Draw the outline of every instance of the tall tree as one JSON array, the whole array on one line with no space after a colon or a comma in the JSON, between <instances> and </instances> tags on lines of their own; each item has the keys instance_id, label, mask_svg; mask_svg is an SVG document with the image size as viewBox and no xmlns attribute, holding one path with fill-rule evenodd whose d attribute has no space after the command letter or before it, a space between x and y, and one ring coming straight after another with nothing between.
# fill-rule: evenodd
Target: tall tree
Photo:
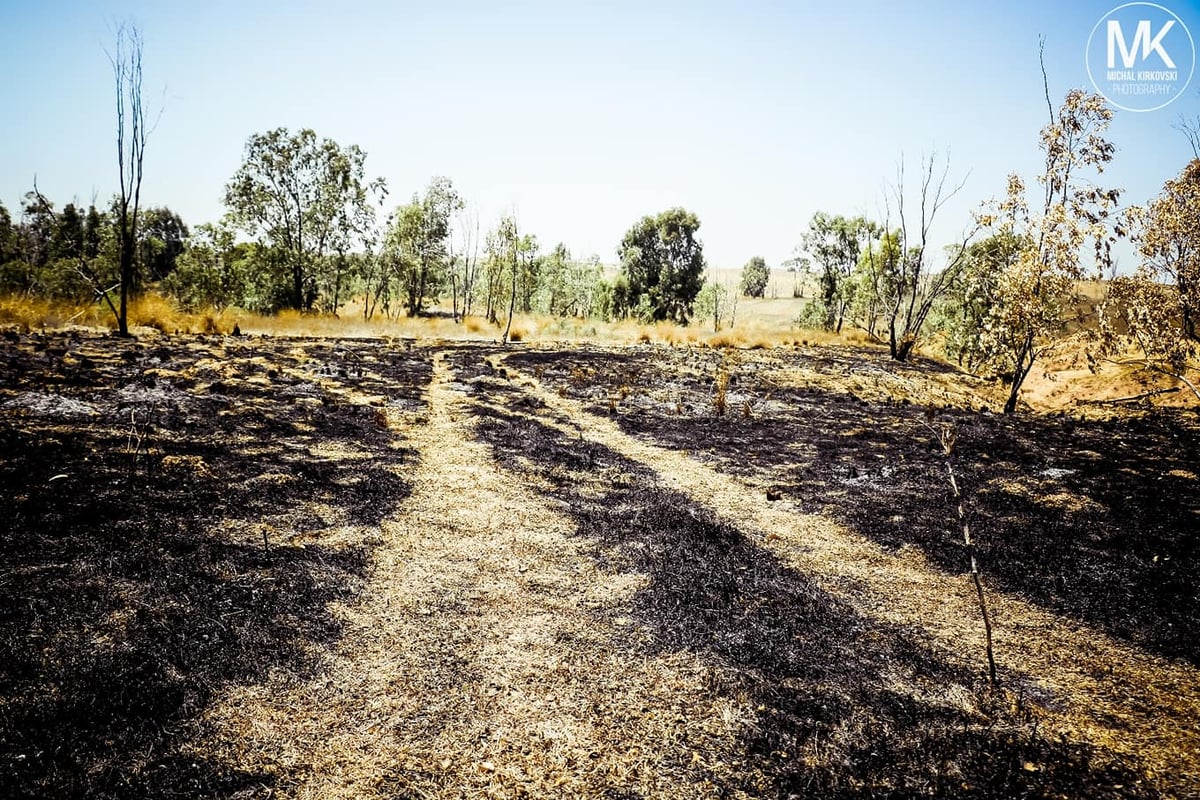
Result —
<instances>
[{"instance_id":1,"label":"tall tree","mask_svg":"<svg viewBox=\"0 0 1200 800\"><path fill-rule=\"evenodd\" d=\"M1145 207L1133 207L1127 214L1142 261L1132 275L1116 277L1111 283L1101 316L1101 355L1107 357L1136 353L1132 360L1140 366L1176 378L1200 399L1200 390L1185 374L1196 367L1200 349L1200 159L1193 159L1176 178L1167 181L1161 194Z\"/></svg>"},{"instance_id":2,"label":"tall tree","mask_svg":"<svg viewBox=\"0 0 1200 800\"><path fill-rule=\"evenodd\" d=\"M118 28L114 53L110 55L116 86L117 156L120 180L120 189L116 205L115 224L117 229L120 299L117 321L120 335L128 336L127 310L129 297L135 280L135 264L145 148L149 132L142 97L143 70L142 65L143 42L140 30L136 26L125 24Z\"/></svg>"},{"instance_id":3,"label":"tall tree","mask_svg":"<svg viewBox=\"0 0 1200 800\"><path fill-rule=\"evenodd\" d=\"M225 187L224 201L237 225L280 253L287 263L290 279L288 303L298 309L311 309L318 293L316 270L322 268L326 254L335 250L340 238L366 233L367 220L374 220L369 201L373 195L382 196L387 191L383 179L365 180L365 153L355 145L343 148L331 139L318 139L314 131L306 128L293 135L282 127L260 134L253 134L247 142L243 164Z\"/></svg>"},{"instance_id":4,"label":"tall tree","mask_svg":"<svg viewBox=\"0 0 1200 800\"><path fill-rule=\"evenodd\" d=\"M864 247L868 246L876 226L862 217L847 218L840 215L832 215L817 211L809 222L809 230L803 237L800 249L807 254L819 269L819 293L817 298L824 310L824 327L828 330L840 332L853 299L851 280Z\"/></svg>"},{"instance_id":5,"label":"tall tree","mask_svg":"<svg viewBox=\"0 0 1200 800\"><path fill-rule=\"evenodd\" d=\"M475 291L480 269L479 249L480 245L480 228L478 212L473 209L467 209L465 202L456 217L457 244L452 240L452 248L450 276L452 295L452 311L456 322L471 314L475 296Z\"/></svg>"},{"instance_id":6,"label":"tall tree","mask_svg":"<svg viewBox=\"0 0 1200 800\"><path fill-rule=\"evenodd\" d=\"M640 305L646 309L653 321L668 320L686 324L691 313L693 304L702 286L705 267L702 244L696 235L701 223L695 214L680 208L673 208L654 216L645 216L626 233L618 249L622 274L626 281L633 305Z\"/></svg>"},{"instance_id":7,"label":"tall tree","mask_svg":"<svg viewBox=\"0 0 1200 800\"><path fill-rule=\"evenodd\" d=\"M93 202L89 207L87 214L84 220L83 257L89 260L95 258L99 255L104 236L105 221L102 215L97 209Z\"/></svg>"},{"instance_id":8,"label":"tall tree","mask_svg":"<svg viewBox=\"0 0 1200 800\"><path fill-rule=\"evenodd\" d=\"M75 259L83 254L84 232L84 220L74 203L69 203L64 206L63 211L59 214L51 246L51 259Z\"/></svg>"},{"instance_id":9,"label":"tall tree","mask_svg":"<svg viewBox=\"0 0 1200 800\"><path fill-rule=\"evenodd\" d=\"M557 316L567 316L574 304L574 300L571 282L571 255L565 244L559 243L543 258L541 287L545 300L538 305L547 313Z\"/></svg>"},{"instance_id":10,"label":"tall tree","mask_svg":"<svg viewBox=\"0 0 1200 800\"><path fill-rule=\"evenodd\" d=\"M523 275L527 275L531 270L530 263L538 258L538 244L535 236L520 234L515 216L507 215L486 235L484 269L487 315L488 321L498 324L507 305L507 315L502 341L506 344L510 337L512 321L518 306L518 298L522 290Z\"/></svg>"},{"instance_id":11,"label":"tall tree","mask_svg":"<svg viewBox=\"0 0 1200 800\"><path fill-rule=\"evenodd\" d=\"M429 297L436 297L448 279L450 264L450 240L453 217L464 206L448 178L433 178L424 196L414 195L410 203L399 208L390 219L385 237L382 259L388 274L397 280L408 314L414 316L422 312Z\"/></svg>"},{"instance_id":12,"label":"tall tree","mask_svg":"<svg viewBox=\"0 0 1200 800\"><path fill-rule=\"evenodd\" d=\"M54 258L54 240L58 226L58 218L53 205L36 187L35 180L35 188L25 194L20 227L20 242L24 260L36 268L42 268Z\"/></svg>"},{"instance_id":13,"label":"tall tree","mask_svg":"<svg viewBox=\"0 0 1200 800\"><path fill-rule=\"evenodd\" d=\"M1041 148L1044 153L1044 170L1039 179L1045 189L1037 212L1031 211L1024 182L1016 175L1009 176L1007 196L979 219L995 233L1012 236L1023 245L1011 264L997 279L996 293L985 329L989 359L1010 385L1005 414L1016 410L1020 389L1035 363L1058 343L1074 304L1075 284L1089 273L1081 254L1088 241L1092 242L1093 272L1097 277L1111 264L1111 247L1123 230L1112 218L1121 190L1101 188L1088 173L1100 173L1113 158L1116 148L1103 136L1114 114L1102 96L1072 89L1056 112L1046 92L1051 121L1041 130Z\"/></svg>"}]
</instances>

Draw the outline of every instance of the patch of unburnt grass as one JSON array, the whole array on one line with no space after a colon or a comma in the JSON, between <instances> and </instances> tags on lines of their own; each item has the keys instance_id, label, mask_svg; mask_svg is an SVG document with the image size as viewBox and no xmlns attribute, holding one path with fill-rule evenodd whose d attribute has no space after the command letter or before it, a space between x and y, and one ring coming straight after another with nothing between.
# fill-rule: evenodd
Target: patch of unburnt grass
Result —
<instances>
[{"instance_id":1,"label":"patch of unburnt grass","mask_svg":"<svg viewBox=\"0 0 1200 800\"><path fill-rule=\"evenodd\" d=\"M1103 420L1023 415L1011 417L938 404L939 419L954 423L959 432L958 467L983 570L989 581L1054 611L1077 618L1156 653L1200 663L1200 504L1196 465L1200 460L1200 425L1186 412L1168 411ZM874 357L822 351L774 353L776 369L741 370L738 381L750 391L770 395L773 403L752 415L681 414L660 405L620 410L617 419L623 430L711 463L808 512L827 514L886 547L916 546L948 573L964 573L968 565L936 443L924 424L926 410L915 403L890 401L887 394L781 383L773 378L791 365L820 362L808 371L838 379L854 372L871 373L883 368ZM664 348L654 353L520 354L510 363L538 364L549 388L571 392L568 372L584 363L599 379L639 358L645 383L693 392L700 406L708 389L694 377L715 362L714 355L694 366L701 353L683 357ZM592 402L588 410L605 415L610 410ZM911 382L904 367L896 378Z\"/></svg>"},{"instance_id":2,"label":"patch of unburnt grass","mask_svg":"<svg viewBox=\"0 0 1200 800\"><path fill-rule=\"evenodd\" d=\"M700 655L714 667L711 691L727 696L748 714L741 740L715 745L699 736L667 747L696 751L692 760L665 752L661 768L679 771L682 786L698 767L717 794L744 793L754 796L886 797L901 796L1053 797L1058 796L1152 796L1132 765L1119 763L1102 751L1052 740L1039 734L1035 712L1007 696L991 694L975 671L928 645L919 634L866 619L689 497L667 488L661 477L598 443L576 438L519 403L516 391L490 395L475 406L478 435L492 447L497 460L518 475L536 478L576 521L577 535L593 542L594 556L606 569L644 574L644 586L631 601L628 647L650 653L687 651Z\"/></svg>"},{"instance_id":3,"label":"patch of unburnt grass","mask_svg":"<svg viewBox=\"0 0 1200 800\"><path fill-rule=\"evenodd\" d=\"M283 673L300 679L316 668L341 629L330 605L353 598L370 569L372 537L365 532L407 495L414 454L380 424L374 408L348 401L347 392L378 394L381 403L416 398L429 375L428 359L370 343L355 344L353 357L333 345L196 338L139 341L79 336L7 339L0 347L0 487L7 504L0 539L0 794L6 797L123 797L224 796L271 784L270 777L199 757L187 743L202 734L198 718L222 687ZM318 351L307 358L320 365L367 360L371 367L315 381L303 404L279 389L299 380L284 373L299 363L286 354L297 346ZM221 365L221 375L187 372L206 359Z\"/></svg>"}]
</instances>

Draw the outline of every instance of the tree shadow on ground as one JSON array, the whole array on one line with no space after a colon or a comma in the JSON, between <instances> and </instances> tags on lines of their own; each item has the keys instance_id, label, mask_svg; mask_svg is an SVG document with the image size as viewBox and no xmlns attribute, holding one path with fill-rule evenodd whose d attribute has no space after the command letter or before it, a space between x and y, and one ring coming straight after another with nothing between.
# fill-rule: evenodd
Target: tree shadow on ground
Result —
<instances>
[{"instance_id":1,"label":"tree shadow on ground","mask_svg":"<svg viewBox=\"0 0 1200 800\"><path fill-rule=\"evenodd\" d=\"M861 616L691 498L664 487L659 475L603 446L565 433L545 423L550 414L511 383L502 379L476 384L477 435L492 448L498 461L518 475L534 477L576 522L578 535L594 543L593 557L606 569L642 573L648 580L632 601L633 630L649 632L649 644L631 635L630 646L657 652L693 651L717 668L713 691L757 712L732 752L703 752L700 761L689 757L704 742L680 742L678 753L664 754L664 768L683 773L689 783L710 783L719 794L742 790L755 796L886 797L935 796L1016 797L1099 796L1153 796L1129 765L1116 762L1107 753L1042 737L1027 708L1016 712L989 698L977 672L954 663L928 645L917 631L902 630ZM735 765L732 773L720 774L703 766L719 762Z\"/></svg>"},{"instance_id":2,"label":"tree shadow on ground","mask_svg":"<svg viewBox=\"0 0 1200 800\"><path fill-rule=\"evenodd\" d=\"M1078 619L1153 652L1200 664L1200 499L1196 464L1200 464L1200 428L1191 413L1166 411L1107 420L1025 415L1004 416L939 406L933 428L951 423L957 430L956 466L987 580L1056 612ZM775 383L769 374L745 372L738 378L747 390L771 396L771 411L763 415L714 417L710 401L706 415L678 414L660 404L617 408L616 418L623 431L692 455L773 492L807 512L826 514L886 547L915 545L947 573L963 573L968 565L942 458L924 409L833 391ZM626 354L610 360L590 353L588 386L615 387L618 373L636 370L643 385L680 385L683 391L711 393L711 382L685 362L689 355L661 347L634 364ZM551 387L572 392L573 354L544 354L538 365ZM781 353L780 364L808 365L821 355ZM818 364L815 371L845 371L853 366ZM607 402L588 406L594 413L612 413ZM863 355L872 370L882 366Z\"/></svg>"},{"instance_id":3,"label":"tree shadow on ground","mask_svg":"<svg viewBox=\"0 0 1200 800\"><path fill-rule=\"evenodd\" d=\"M175 373L212 354L202 342L155 344L66 340L64 354L26 346L6 347L0 399L0 486L9 503L0 535L0 795L6 797L222 797L271 784L271 778L199 756L189 744L204 734L200 715L226 686L261 681L270 673L301 679L316 667L341 630L330 604L352 598L369 572L371 540L361 529L376 524L408 494L414 455L381 425L377 409L346 403L325 385L290 379L252 360L272 353L271 343L221 348L221 374L202 384ZM396 393L409 393L430 374L416 359L399 358L377 366ZM323 540L331 530L348 531L337 544ZM310 363L317 366L333 356L317 354Z\"/></svg>"}]
</instances>

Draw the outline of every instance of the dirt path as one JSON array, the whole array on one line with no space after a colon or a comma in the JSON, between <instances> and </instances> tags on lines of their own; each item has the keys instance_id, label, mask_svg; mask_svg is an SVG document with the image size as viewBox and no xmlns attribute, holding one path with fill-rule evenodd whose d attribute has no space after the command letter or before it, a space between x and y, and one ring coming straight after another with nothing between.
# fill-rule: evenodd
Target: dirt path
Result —
<instances>
[{"instance_id":1,"label":"dirt path","mask_svg":"<svg viewBox=\"0 0 1200 800\"><path fill-rule=\"evenodd\" d=\"M483 796L600 796L607 791L704 796L699 771L696 789L662 783L658 767L666 760L690 760L692 753L666 743L736 735L740 712L705 691L708 670L689 653L632 659L619 643L627 623L619 614L637 585L635 576L603 573L570 537L573 525L534 490L521 485L494 465L489 450L469 437L469 420L443 354L436 354L426 419L393 419L420 453L413 495L381 529L372 579L356 605L342 609L347 631L322 676L297 685L285 673L266 683L235 690L206 715L216 734L202 749L275 777L278 791L303 798ZM619 693L624 703L644 710L635 718L609 715L597 694Z\"/></svg>"},{"instance_id":2,"label":"dirt path","mask_svg":"<svg viewBox=\"0 0 1200 800\"><path fill-rule=\"evenodd\" d=\"M945 575L911 547L895 555L825 518L803 514L767 502L760 492L681 453L650 444L623 433L614 421L586 412L580 404L544 389L535 378L507 366L510 375L551 410L573 421L566 426L541 413L539 421L602 445L654 471L671 488L718 513L867 617L921 631L943 646L951 658L965 656L982 666L983 643L974 596L966 578ZM996 650L1006 683L1031 694L1044 708L1046 725L1072 740L1091 743L1143 763L1152 774L1167 776L1166 785L1200 787L1200 672L1192 666L1152 656L1088 626L1049 613L1015 596L992 591L990 598L996 626Z\"/></svg>"}]
</instances>

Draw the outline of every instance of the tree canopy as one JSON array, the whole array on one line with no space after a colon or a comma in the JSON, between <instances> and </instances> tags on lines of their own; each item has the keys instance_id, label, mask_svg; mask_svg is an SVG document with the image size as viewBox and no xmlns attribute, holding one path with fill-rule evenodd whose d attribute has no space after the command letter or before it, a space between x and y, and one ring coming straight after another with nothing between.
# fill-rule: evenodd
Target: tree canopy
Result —
<instances>
[{"instance_id":1,"label":"tree canopy","mask_svg":"<svg viewBox=\"0 0 1200 800\"><path fill-rule=\"evenodd\" d=\"M743 268L740 285L740 290L743 295L749 297L760 298L764 296L770 276L770 270L762 257L756 256L751 258Z\"/></svg>"},{"instance_id":2,"label":"tree canopy","mask_svg":"<svg viewBox=\"0 0 1200 800\"><path fill-rule=\"evenodd\" d=\"M370 198L387 193L383 179L367 181L365 171L366 154L354 144L344 148L331 139L319 139L312 129L303 129L294 134L282 127L249 137L242 165L225 188L224 201L237 225L280 253L290 276L288 303L296 308L311 309L317 297L317 271L324 267L323 259L329 252L345 252L353 239L366 236L374 226L374 211Z\"/></svg>"},{"instance_id":3,"label":"tree canopy","mask_svg":"<svg viewBox=\"0 0 1200 800\"><path fill-rule=\"evenodd\" d=\"M671 320L682 324L688 321L694 301L702 286L705 267L702 244L696 235L701 223L695 214L682 208L673 208L654 216L645 216L626 233L618 249L622 275L626 281L631 306L644 308L652 321Z\"/></svg>"}]
</instances>

